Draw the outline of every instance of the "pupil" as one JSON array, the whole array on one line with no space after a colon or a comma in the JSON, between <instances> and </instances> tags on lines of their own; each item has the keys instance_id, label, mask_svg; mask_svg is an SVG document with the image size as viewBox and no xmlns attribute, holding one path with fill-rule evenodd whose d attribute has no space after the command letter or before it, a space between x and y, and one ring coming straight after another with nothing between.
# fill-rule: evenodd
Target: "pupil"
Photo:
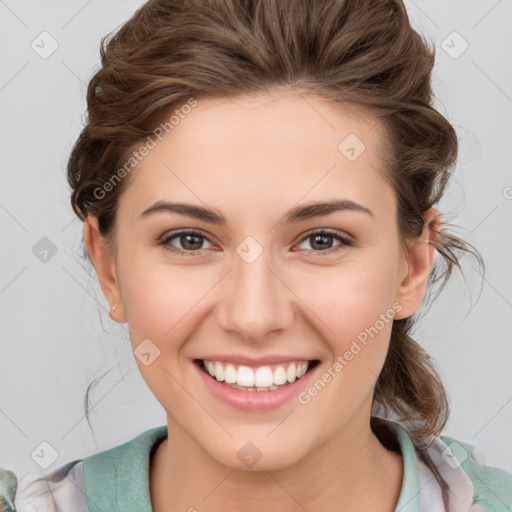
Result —
<instances>
[{"instance_id":1,"label":"pupil","mask_svg":"<svg viewBox=\"0 0 512 512\"><path fill-rule=\"evenodd\" d=\"M325 241L327 240L325 239L330 239L333 237L330 235L326 235L318 234L320 235L315 235L313 236L314 240L313 247L315 246L317 239L323 240L324 243L329 243ZM321 246L320 249L324 249L326 248ZM328 249L330 246L329 244L329 246Z\"/></svg>"},{"instance_id":2,"label":"pupil","mask_svg":"<svg viewBox=\"0 0 512 512\"><path fill-rule=\"evenodd\" d=\"M181 245L186 248L192 250L200 248L201 247L187 247L190 238L194 238L200 241L196 242L196 245L201 245L200 237L197 236L192 234L187 234L189 235L182 235L181 237L182 241L184 238L186 241L186 243ZM192 245L194 245L194 242L192 242Z\"/></svg>"}]
</instances>

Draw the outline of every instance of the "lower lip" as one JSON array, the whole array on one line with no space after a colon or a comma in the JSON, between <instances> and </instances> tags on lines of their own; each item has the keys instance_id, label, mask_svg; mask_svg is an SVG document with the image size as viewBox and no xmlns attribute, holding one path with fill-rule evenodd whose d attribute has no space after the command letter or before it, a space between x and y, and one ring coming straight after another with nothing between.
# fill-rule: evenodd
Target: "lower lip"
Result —
<instances>
[{"instance_id":1,"label":"lower lip","mask_svg":"<svg viewBox=\"0 0 512 512\"><path fill-rule=\"evenodd\" d=\"M276 390L268 391L245 391L233 388L221 383L207 373L197 364L193 363L205 385L214 396L223 402L239 409L260 411L274 409L279 407L295 398L302 391L308 386L309 382L319 366L318 364L299 379Z\"/></svg>"}]
</instances>

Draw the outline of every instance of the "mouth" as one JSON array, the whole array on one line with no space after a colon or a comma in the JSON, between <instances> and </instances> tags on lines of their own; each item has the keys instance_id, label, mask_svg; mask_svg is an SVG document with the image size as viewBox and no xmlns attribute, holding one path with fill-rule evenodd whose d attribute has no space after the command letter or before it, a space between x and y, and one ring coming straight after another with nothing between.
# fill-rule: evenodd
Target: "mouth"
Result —
<instances>
[{"instance_id":1,"label":"mouth","mask_svg":"<svg viewBox=\"0 0 512 512\"><path fill-rule=\"evenodd\" d=\"M288 387L293 383L304 378L304 376L309 374L320 364L320 360L316 359L312 360L301 360L291 361L284 363L254 367L219 361L213 361L201 359L192 360L196 366L213 381L226 387L242 391L267 393L276 391Z\"/></svg>"}]
</instances>

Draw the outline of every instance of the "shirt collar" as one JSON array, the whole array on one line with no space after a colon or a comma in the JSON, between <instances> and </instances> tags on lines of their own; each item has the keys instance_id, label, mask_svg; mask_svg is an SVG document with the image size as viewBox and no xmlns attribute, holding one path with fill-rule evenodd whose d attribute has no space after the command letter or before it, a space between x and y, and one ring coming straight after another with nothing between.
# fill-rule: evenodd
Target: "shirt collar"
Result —
<instances>
[{"instance_id":1,"label":"shirt collar","mask_svg":"<svg viewBox=\"0 0 512 512\"><path fill-rule=\"evenodd\" d=\"M390 420L382 420L395 434L403 459L403 475L401 491L395 512L423 512L424 510L446 512L446 508L442 500L441 489L430 469L421 462L411 438L407 431L399 424ZM448 487L447 497L449 510L453 512L466 512L479 509L472 509L474 489L472 482L452 453L452 446L459 446L457 442L452 443L449 448L441 437L433 437L431 443L425 450L437 471ZM432 491L437 495L436 504L431 503ZM424 470L423 481L419 471L420 463Z\"/></svg>"},{"instance_id":2,"label":"shirt collar","mask_svg":"<svg viewBox=\"0 0 512 512\"><path fill-rule=\"evenodd\" d=\"M151 512L149 481L150 458L157 447L167 436L167 425L147 430L126 443L83 459L85 486L86 495L90 512L99 512L120 510L124 512ZM401 490L395 512L420 512L420 482L417 455L412 441L406 430L398 423L380 418L394 434L398 443L403 461L403 474ZM446 446L438 440L438 448Z\"/></svg>"},{"instance_id":3,"label":"shirt collar","mask_svg":"<svg viewBox=\"0 0 512 512\"><path fill-rule=\"evenodd\" d=\"M167 426L165 425L147 430L128 442L84 459L83 466L87 503L90 512L120 511L125 512L152 512L149 485L149 472L151 455L158 445L167 435Z\"/></svg>"},{"instance_id":4,"label":"shirt collar","mask_svg":"<svg viewBox=\"0 0 512 512\"><path fill-rule=\"evenodd\" d=\"M389 420L382 420L393 432L399 445L403 462L403 474L401 490L395 512L420 512L420 484L417 458L415 448L409 435L404 428L397 423Z\"/></svg>"}]
</instances>

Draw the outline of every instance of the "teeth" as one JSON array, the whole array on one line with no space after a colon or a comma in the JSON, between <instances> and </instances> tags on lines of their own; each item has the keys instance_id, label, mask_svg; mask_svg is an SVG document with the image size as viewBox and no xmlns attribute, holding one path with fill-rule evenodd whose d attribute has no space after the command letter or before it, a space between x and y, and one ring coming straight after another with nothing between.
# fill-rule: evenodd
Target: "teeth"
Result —
<instances>
[{"instance_id":1,"label":"teeth","mask_svg":"<svg viewBox=\"0 0 512 512\"><path fill-rule=\"evenodd\" d=\"M265 366L259 367L254 369L245 365L236 366L230 363L226 364L218 361L202 361L209 374L219 382L224 382L231 387L251 391L262 392L276 389L281 386L291 383L300 378L305 374L309 366L309 362L300 362L286 363L285 365Z\"/></svg>"},{"instance_id":2,"label":"teeth","mask_svg":"<svg viewBox=\"0 0 512 512\"><path fill-rule=\"evenodd\" d=\"M219 381L224 381L224 370L223 365L219 362L215 362L214 367L215 374L215 378Z\"/></svg>"},{"instance_id":3,"label":"teeth","mask_svg":"<svg viewBox=\"0 0 512 512\"><path fill-rule=\"evenodd\" d=\"M249 391L254 392L252 391L263 392L272 391L280 388L277 386L273 385L269 387L243 387L236 384L226 384L230 387L241 390L245 391Z\"/></svg>"},{"instance_id":4,"label":"teeth","mask_svg":"<svg viewBox=\"0 0 512 512\"><path fill-rule=\"evenodd\" d=\"M246 366L239 366L238 369L236 383L240 386L253 387L255 383L255 377L254 373L252 369ZM218 379L216 375L217 381Z\"/></svg>"},{"instance_id":5,"label":"teeth","mask_svg":"<svg viewBox=\"0 0 512 512\"><path fill-rule=\"evenodd\" d=\"M231 363L226 366L224 378L225 376L225 382L231 384L236 383L237 379L237 372L235 368Z\"/></svg>"},{"instance_id":6,"label":"teeth","mask_svg":"<svg viewBox=\"0 0 512 512\"><path fill-rule=\"evenodd\" d=\"M268 387L273 384L273 373L269 366L264 366L266 367L261 367L256 370L254 379L256 387Z\"/></svg>"},{"instance_id":7,"label":"teeth","mask_svg":"<svg viewBox=\"0 0 512 512\"><path fill-rule=\"evenodd\" d=\"M273 380L275 385L280 385L285 384L287 380L286 376L286 372L283 366L279 366L274 372L274 376Z\"/></svg>"}]
</instances>

